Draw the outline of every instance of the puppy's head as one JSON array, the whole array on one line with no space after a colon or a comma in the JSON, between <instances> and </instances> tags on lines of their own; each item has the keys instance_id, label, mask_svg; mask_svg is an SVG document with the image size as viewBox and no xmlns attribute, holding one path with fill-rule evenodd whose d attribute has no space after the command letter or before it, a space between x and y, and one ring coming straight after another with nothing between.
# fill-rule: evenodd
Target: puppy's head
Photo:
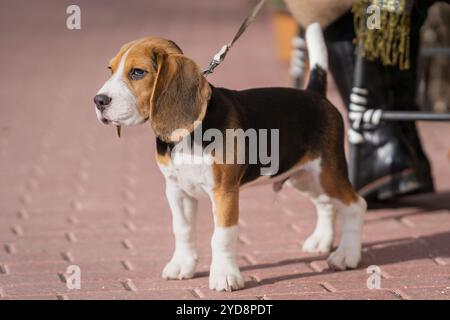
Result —
<instances>
[{"instance_id":1,"label":"puppy's head","mask_svg":"<svg viewBox=\"0 0 450 320\"><path fill-rule=\"evenodd\" d=\"M111 71L112 75L98 92L94 99L97 117L102 123L123 126L139 124L144 122L148 119L157 136L164 141L172 142L182 138L175 132L191 132L194 128L194 122L203 120L211 91L210 86L194 61L184 56L181 50L174 42L160 38L151 37L141 39L125 44L110 62L108 67Z\"/></svg>"}]
</instances>

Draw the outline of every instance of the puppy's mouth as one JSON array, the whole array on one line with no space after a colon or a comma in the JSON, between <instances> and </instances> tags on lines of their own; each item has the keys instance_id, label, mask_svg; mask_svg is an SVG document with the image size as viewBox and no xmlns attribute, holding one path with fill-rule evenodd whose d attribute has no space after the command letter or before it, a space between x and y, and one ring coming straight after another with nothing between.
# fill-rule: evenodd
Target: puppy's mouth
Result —
<instances>
[{"instance_id":1,"label":"puppy's mouth","mask_svg":"<svg viewBox=\"0 0 450 320\"><path fill-rule=\"evenodd\" d=\"M115 126L116 130L116 135L119 139L121 137L122 125L118 123L105 118L102 116L100 119L101 122L106 125L113 124Z\"/></svg>"},{"instance_id":2,"label":"puppy's mouth","mask_svg":"<svg viewBox=\"0 0 450 320\"><path fill-rule=\"evenodd\" d=\"M123 124L120 121L110 120L102 116L100 119L100 120L103 124L107 125L111 124L116 126L120 126Z\"/></svg>"},{"instance_id":3,"label":"puppy's mouth","mask_svg":"<svg viewBox=\"0 0 450 320\"><path fill-rule=\"evenodd\" d=\"M110 121L112 120L107 119L102 116L100 119L101 122L106 125L113 124L115 126L116 130L116 136L119 138L121 138L122 125L115 121Z\"/></svg>"},{"instance_id":4,"label":"puppy's mouth","mask_svg":"<svg viewBox=\"0 0 450 320\"><path fill-rule=\"evenodd\" d=\"M107 119L102 117L100 121L104 124L107 125L111 123L111 121Z\"/></svg>"},{"instance_id":5,"label":"puppy's mouth","mask_svg":"<svg viewBox=\"0 0 450 320\"><path fill-rule=\"evenodd\" d=\"M115 126L116 130L115 129L117 138L121 138L122 128L122 124L119 122L110 120L105 118L106 117L101 116L100 120L103 124L107 125L112 124ZM149 117L145 117L139 124L141 124L147 122L149 119Z\"/></svg>"},{"instance_id":6,"label":"puppy's mouth","mask_svg":"<svg viewBox=\"0 0 450 320\"><path fill-rule=\"evenodd\" d=\"M112 121L108 119L104 116L102 112L101 112L96 109L96 113L98 121L105 125L107 125L111 123Z\"/></svg>"},{"instance_id":7,"label":"puppy's mouth","mask_svg":"<svg viewBox=\"0 0 450 320\"><path fill-rule=\"evenodd\" d=\"M111 120L100 114L98 117L101 123L105 124L106 125L112 124L116 126L125 126L129 125L126 120ZM137 122L132 123L132 125L137 125L142 124L148 121L149 120L149 116L146 117L141 119Z\"/></svg>"}]
</instances>

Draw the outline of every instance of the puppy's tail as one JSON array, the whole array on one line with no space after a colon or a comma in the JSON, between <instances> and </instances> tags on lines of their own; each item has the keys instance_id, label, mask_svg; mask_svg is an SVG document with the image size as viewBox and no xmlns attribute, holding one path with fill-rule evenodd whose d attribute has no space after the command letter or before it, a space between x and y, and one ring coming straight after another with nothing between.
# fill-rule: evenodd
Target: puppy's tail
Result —
<instances>
[{"instance_id":1,"label":"puppy's tail","mask_svg":"<svg viewBox=\"0 0 450 320\"><path fill-rule=\"evenodd\" d=\"M309 90L317 92L326 97L327 83L328 57L326 45L324 40L323 33L321 27L319 23L312 23L307 27L306 32L306 43L307 45L311 71L307 88Z\"/></svg>"}]
</instances>

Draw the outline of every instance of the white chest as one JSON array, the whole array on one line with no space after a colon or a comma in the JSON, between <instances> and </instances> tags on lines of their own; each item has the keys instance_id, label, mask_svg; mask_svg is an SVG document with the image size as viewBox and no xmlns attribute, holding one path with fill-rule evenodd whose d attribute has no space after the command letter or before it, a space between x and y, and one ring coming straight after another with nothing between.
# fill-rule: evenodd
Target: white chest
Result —
<instances>
[{"instance_id":1,"label":"white chest","mask_svg":"<svg viewBox=\"0 0 450 320\"><path fill-rule=\"evenodd\" d=\"M159 165L161 171L165 177L165 178L178 185L183 190L190 195L197 198L206 195L211 195L214 183L212 171L211 158L210 156L204 156L198 157L191 154L185 154L178 152L174 152L171 157L171 161L166 165Z\"/></svg>"}]
</instances>

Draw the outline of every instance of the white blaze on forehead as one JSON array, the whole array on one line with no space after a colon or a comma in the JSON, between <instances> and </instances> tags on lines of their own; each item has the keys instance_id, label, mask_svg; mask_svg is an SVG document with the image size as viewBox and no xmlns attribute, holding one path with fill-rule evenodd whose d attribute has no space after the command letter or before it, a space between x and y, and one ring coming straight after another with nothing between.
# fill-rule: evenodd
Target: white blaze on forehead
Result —
<instances>
[{"instance_id":1,"label":"white blaze on forehead","mask_svg":"<svg viewBox=\"0 0 450 320\"><path fill-rule=\"evenodd\" d=\"M121 59L117 70L115 74L113 74L112 79L115 80L121 80L125 66L125 63L128 55L131 49L131 48L124 53Z\"/></svg>"},{"instance_id":2,"label":"white blaze on forehead","mask_svg":"<svg viewBox=\"0 0 450 320\"><path fill-rule=\"evenodd\" d=\"M123 55L116 71L106 83L102 87L97 94L105 95L111 98L111 104L105 108L105 109L101 115L97 110L97 114L99 118L103 117L111 121L117 125L131 125L141 123L145 120L138 112L136 104L136 98L134 94L123 80L125 69L126 59L131 49L130 47Z\"/></svg>"},{"instance_id":3,"label":"white blaze on forehead","mask_svg":"<svg viewBox=\"0 0 450 320\"><path fill-rule=\"evenodd\" d=\"M124 81L121 79L125 66L126 59L130 50L130 49L124 53L119 63L118 69L116 71L110 78L103 86L99 91L97 94L106 94L114 88L111 88L115 85L119 85L117 84Z\"/></svg>"}]
</instances>

